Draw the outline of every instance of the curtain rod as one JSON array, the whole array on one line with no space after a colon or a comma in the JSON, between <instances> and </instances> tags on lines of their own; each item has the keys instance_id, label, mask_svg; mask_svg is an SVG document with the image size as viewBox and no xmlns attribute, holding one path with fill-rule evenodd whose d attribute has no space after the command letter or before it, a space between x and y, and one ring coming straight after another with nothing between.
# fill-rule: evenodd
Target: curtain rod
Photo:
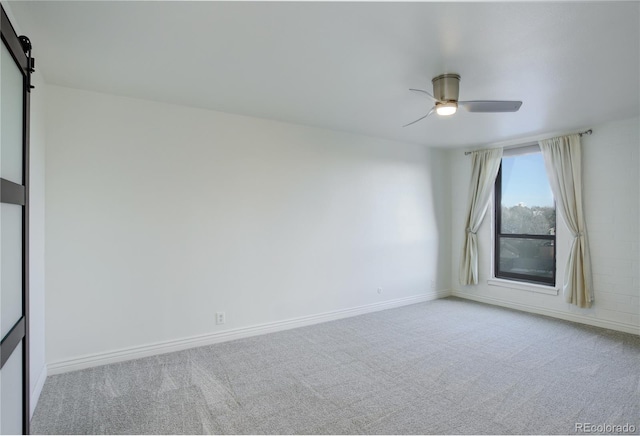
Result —
<instances>
[{"instance_id":1,"label":"curtain rod","mask_svg":"<svg viewBox=\"0 0 640 436\"><path fill-rule=\"evenodd\" d=\"M581 138L583 135L590 135L593 133L592 129L588 129L588 130L578 133L578 134ZM467 151L463 153L465 156L470 154L473 152L469 151Z\"/></svg>"}]
</instances>

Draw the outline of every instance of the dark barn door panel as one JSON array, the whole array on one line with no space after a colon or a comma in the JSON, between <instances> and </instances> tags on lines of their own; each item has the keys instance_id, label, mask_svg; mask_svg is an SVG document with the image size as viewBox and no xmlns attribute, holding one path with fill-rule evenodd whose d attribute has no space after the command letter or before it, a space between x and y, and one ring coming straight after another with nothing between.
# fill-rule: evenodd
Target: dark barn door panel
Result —
<instances>
[{"instance_id":1,"label":"dark barn door panel","mask_svg":"<svg viewBox=\"0 0 640 436\"><path fill-rule=\"evenodd\" d=\"M0 64L0 434L29 434L29 361L28 274L29 160L29 97L31 89L30 76L34 66L29 39L23 36L18 37L2 7L0 27L2 41Z\"/></svg>"}]
</instances>

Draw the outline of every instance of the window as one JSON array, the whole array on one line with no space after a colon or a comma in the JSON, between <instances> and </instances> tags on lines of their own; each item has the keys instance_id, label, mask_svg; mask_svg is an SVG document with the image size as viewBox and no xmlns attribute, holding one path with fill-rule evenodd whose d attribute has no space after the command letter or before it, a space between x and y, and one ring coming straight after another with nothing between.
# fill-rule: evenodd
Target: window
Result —
<instances>
[{"instance_id":1,"label":"window","mask_svg":"<svg viewBox=\"0 0 640 436\"><path fill-rule=\"evenodd\" d=\"M495 277L512 280L555 286L556 264L555 260L556 236L556 215L555 204L547 176L542 155L538 145L512 150L505 150L495 184Z\"/></svg>"}]
</instances>

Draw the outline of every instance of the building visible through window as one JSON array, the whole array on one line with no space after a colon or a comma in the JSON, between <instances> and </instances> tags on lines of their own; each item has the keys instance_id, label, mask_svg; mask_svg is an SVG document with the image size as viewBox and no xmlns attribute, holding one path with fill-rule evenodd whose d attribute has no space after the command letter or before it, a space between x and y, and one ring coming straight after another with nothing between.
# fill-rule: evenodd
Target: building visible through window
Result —
<instances>
[{"instance_id":1,"label":"building visible through window","mask_svg":"<svg viewBox=\"0 0 640 436\"><path fill-rule=\"evenodd\" d=\"M505 279L551 285L555 285L556 212L554 199L548 180L542 155L537 146L524 148L519 154L517 150L510 155L505 153L496 179L495 192L495 230L495 277Z\"/></svg>"}]
</instances>

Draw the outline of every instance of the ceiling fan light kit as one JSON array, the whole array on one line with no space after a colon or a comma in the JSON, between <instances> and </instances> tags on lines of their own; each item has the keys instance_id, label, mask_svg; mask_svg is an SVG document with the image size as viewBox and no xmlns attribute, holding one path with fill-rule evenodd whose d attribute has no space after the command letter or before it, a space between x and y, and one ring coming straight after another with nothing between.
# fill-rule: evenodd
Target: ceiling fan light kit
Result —
<instances>
[{"instance_id":1,"label":"ceiling fan light kit","mask_svg":"<svg viewBox=\"0 0 640 436\"><path fill-rule=\"evenodd\" d=\"M454 100L449 102L437 102L435 108L436 106L436 113L439 115L443 116L447 116L455 114L457 111L457 104Z\"/></svg>"},{"instance_id":2,"label":"ceiling fan light kit","mask_svg":"<svg viewBox=\"0 0 640 436\"><path fill-rule=\"evenodd\" d=\"M469 112L495 113L508 112L517 112L522 104L522 101L497 101L493 100L471 101L458 101L459 93L460 75L452 73L437 75L432 79L433 89L433 95L424 90L411 88L410 91L419 92L427 96L434 101L434 105L428 113L422 117L404 126L406 127L415 123L429 116L434 112L441 116L447 116L455 114L459 106L463 107Z\"/></svg>"}]
</instances>

